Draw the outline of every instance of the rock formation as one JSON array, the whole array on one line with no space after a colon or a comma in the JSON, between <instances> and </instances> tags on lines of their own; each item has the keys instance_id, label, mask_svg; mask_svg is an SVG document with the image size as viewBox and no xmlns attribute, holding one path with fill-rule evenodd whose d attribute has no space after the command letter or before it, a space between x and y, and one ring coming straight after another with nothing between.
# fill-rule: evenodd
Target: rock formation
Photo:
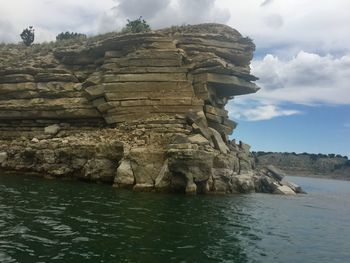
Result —
<instances>
[{"instance_id":1,"label":"rock formation","mask_svg":"<svg viewBox=\"0 0 350 263\"><path fill-rule=\"evenodd\" d=\"M92 181L108 182L119 188L132 188L136 191L171 191L191 193L233 193L254 191L291 193L290 187L273 178L268 170L254 171L254 159L249 151L249 146L243 143L237 144L229 138L237 124L229 118L225 106L232 97L256 92L258 88L252 81L257 79L250 74L250 63L255 47L251 40L243 37L235 30L227 26L215 24L201 24L203 25L176 27L147 33L131 34L108 34L99 38L88 39L78 43L68 42L60 45L44 44L32 47L12 46L1 47L0 82L0 163L3 170L37 173L49 177L66 177Z\"/></svg>"}]
</instances>

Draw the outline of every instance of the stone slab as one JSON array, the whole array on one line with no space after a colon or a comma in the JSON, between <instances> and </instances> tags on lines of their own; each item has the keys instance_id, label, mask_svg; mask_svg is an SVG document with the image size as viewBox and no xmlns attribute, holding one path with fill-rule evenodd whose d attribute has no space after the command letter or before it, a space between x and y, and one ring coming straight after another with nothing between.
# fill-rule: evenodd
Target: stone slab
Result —
<instances>
[{"instance_id":1,"label":"stone slab","mask_svg":"<svg viewBox=\"0 0 350 263\"><path fill-rule=\"evenodd\" d=\"M95 109L87 109L73 108L75 109L53 110L25 110L21 111L17 110L0 110L0 119L7 120L7 119L11 120L16 119L35 119L33 120L40 119L79 119L100 118L102 117L99 112Z\"/></svg>"},{"instance_id":2,"label":"stone slab","mask_svg":"<svg viewBox=\"0 0 350 263\"><path fill-rule=\"evenodd\" d=\"M102 84L103 88L106 93L125 92L151 92L164 93L170 91L175 91L179 92L188 91L192 91L192 86L190 81L184 80L186 81L163 82L152 81L142 82L128 82L112 83L108 83Z\"/></svg>"},{"instance_id":3,"label":"stone slab","mask_svg":"<svg viewBox=\"0 0 350 263\"><path fill-rule=\"evenodd\" d=\"M204 111L211 114L219 116L226 117L228 116L228 111L224 109L220 109L220 108L209 105L205 105L204 107Z\"/></svg>"},{"instance_id":4,"label":"stone slab","mask_svg":"<svg viewBox=\"0 0 350 263\"><path fill-rule=\"evenodd\" d=\"M15 83L30 82L34 82L34 77L32 75L26 74L10 74L12 75L8 75L0 76L0 83Z\"/></svg>"},{"instance_id":5,"label":"stone slab","mask_svg":"<svg viewBox=\"0 0 350 263\"><path fill-rule=\"evenodd\" d=\"M219 124L222 124L223 122L223 117L219 116L206 112L205 114L207 119L211 121L215 122Z\"/></svg>"},{"instance_id":6,"label":"stone slab","mask_svg":"<svg viewBox=\"0 0 350 263\"><path fill-rule=\"evenodd\" d=\"M105 83L122 82L175 82L188 80L186 74L182 73L146 73L144 74L128 74L104 75L104 79L103 77Z\"/></svg>"},{"instance_id":7,"label":"stone slab","mask_svg":"<svg viewBox=\"0 0 350 263\"><path fill-rule=\"evenodd\" d=\"M219 132L216 130L212 128L209 128L212 132L213 135L212 138L213 141L216 149L220 150L221 152L226 154L230 152L230 151L228 147L223 140Z\"/></svg>"},{"instance_id":8,"label":"stone slab","mask_svg":"<svg viewBox=\"0 0 350 263\"><path fill-rule=\"evenodd\" d=\"M131 90L128 92L116 92L112 93L106 92L104 95L107 101L113 101L131 100L148 99L159 100L176 99L180 100L183 99L192 99L194 96L193 92L189 90L183 91L167 91L167 90L151 92L140 92Z\"/></svg>"},{"instance_id":9,"label":"stone slab","mask_svg":"<svg viewBox=\"0 0 350 263\"><path fill-rule=\"evenodd\" d=\"M106 62L105 64L101 66L102 69L110 71L114 73L124 74L127 73L135 74L136 73L184 73L188 72L188 69L183 67L155 67L137 67L133 66L127 67L121 67L114 63L110 63Z\"/></svg>"},{"instance_id":10,"label":"stone slab","mask_svg":"<svg viewBox=\"0 0 350 263\"><path fill-rule=\"evenodd\" d=\"M214 122L210 120L208 120L208 126L215 129L216 130L221 133L223 133L227 135L231 135L233 131L233 129L232 128L216 122Z\"/></svg>"},{"instance_id":11,"label":"stone slab","mask_svg":"<svg viewBox=\"0 0 350 263\"><path fill-rule=\"evenodd\" d=\"M113 63L118 66L121 67L131 67L129 66L136 67L166 67L181 66L183 62L179 59L164 59L158 58L160 59L144 58L112 58L105 61L105 62L109 63Z\"/></svg>"},{"instance_id":12,"label":"stone slab","mask_svg":"<svg viewBox=\"0 0 350 263\"><path fill-rule=\"evenodd\" d=\"M63 74L45 73L38 73L35 77L35 81L38 82L49 82L53 81L66 82L75 82L75 83L79 82L77 78L74 75L70 74Z\"/></svg>"}]
</instances>

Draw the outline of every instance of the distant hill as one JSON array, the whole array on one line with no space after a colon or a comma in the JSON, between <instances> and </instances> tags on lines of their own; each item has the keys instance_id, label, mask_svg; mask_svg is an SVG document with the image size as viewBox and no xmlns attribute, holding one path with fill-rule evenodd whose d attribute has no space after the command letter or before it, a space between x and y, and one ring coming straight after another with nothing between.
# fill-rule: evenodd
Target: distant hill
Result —
<instances>
[{"instance_id":1,"label":"distant hill","mask_svg":"<svg viewBox=\"0 0 350 263\"><path fill-rule=\"evenodd\" d=\"M258 151L260 152L253 152L257 167L266 165L271 164L285 171L289 175L302 176L317 177L337 179L341 179L350 180L350 161L347 156L344 156L332 154L327 155L325 154L318 154L300 153L302 154L290 153L266 152Z\"/></svg>"}]
</instances>

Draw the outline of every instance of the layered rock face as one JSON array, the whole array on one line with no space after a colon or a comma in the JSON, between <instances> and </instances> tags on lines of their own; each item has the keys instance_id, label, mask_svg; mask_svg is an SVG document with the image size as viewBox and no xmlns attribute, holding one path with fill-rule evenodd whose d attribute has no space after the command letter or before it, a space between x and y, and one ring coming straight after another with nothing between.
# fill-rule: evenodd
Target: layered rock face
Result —
<instances>
[{"instance_id":1,"label":"layered rock face","mask_svg":"<svg viewBox=\"0 0 350 263\"><path fill-rule=\"evenodd\" d=\"M145 191L172 191L192 193L219 193L261 191L261 174L254 172L254 162L247 145L243 143L238 144L228 139L237 124L229 118L225 106L232 97L256 92L258 88L252 81L257 79L250 74L249 64L253 55L254 45L250 39L242 37L237 31L227 26L215 24L178 27L147 33L120 35L107 35L99 40L93 39L81 43L57 46L50 50L43 46L26 48L19 46L1 50L0 85L0 162L3 169L38 173L48 176L76 178L113 183L117 187Z\"/></svg>"}]
</instances>

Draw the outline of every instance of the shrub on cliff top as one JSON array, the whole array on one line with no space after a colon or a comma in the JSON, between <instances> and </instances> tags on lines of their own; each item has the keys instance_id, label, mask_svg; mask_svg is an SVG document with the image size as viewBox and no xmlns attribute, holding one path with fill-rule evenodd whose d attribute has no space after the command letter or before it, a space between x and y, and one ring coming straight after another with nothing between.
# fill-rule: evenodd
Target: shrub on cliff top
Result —
<instances>
[{"instance_id":1,"label":"shrub on cliff top","mask_svg":"<svg viewBox=\"0 0 350 263\"><path fill-rule=\"evenodd\" d=\"M130 21L132 20L127 19L128 22L124 28L122 29L122 33L136 33L147 32L151 30L151 28L149 24L140 16L138 19L134 20Z\"/></svg>"},{"instance_id":2,"label":"shrub on cliff top","mask_svg":"<svg viewBox=\"0 0 350 263\"><path fill-rule=\"evenodd\" d=\"M75 39L86 39L86 35L84 34L74 32L70 32L66 31L68 32L62 32L56 36L56 41L68 40Z\"/></svg>"},{"instance_id":3,"label":"shrub on cliff top","mask_svg":"<svg viewBox=\"0 0 350 263\"><path fill-rule=\"evenodd\" d=\"M34 30L33 26L29 26L29 28L23 30L21 34L20 35L20 36L23 41L23 42L26 46L30 46L34 41L35 34L34 36Z\"/></svg>"}]
</instances>

